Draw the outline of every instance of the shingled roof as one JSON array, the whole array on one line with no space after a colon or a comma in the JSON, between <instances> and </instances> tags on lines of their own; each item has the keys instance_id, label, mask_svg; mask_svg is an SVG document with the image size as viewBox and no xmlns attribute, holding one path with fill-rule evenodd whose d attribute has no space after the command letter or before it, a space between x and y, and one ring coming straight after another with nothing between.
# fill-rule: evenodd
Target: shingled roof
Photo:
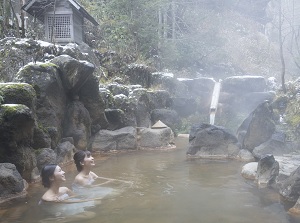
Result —
<instances>
[{"instance_id":1,"label":"shingled roof","mask_svg":"<svg viewBox=\"0 0 300 223\"><path fill-rule=\"evenodd\" d=\"M43 21L45 13L45 10L50 6L52 6L54 1L52 0L30 0L21 8L25 11L31 15L42 21ZM77 2L74 0L67 0L71 5L74 8L85 18L95 25L99 25L95 19Z\"/></svg>"}]
</instances>

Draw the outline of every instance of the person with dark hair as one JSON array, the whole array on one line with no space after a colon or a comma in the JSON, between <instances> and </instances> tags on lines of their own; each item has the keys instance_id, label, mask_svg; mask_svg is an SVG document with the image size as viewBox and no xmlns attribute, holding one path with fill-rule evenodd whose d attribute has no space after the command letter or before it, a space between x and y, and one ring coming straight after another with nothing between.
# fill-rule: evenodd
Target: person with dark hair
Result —
<instances>
[{"instance_id":1,"label":"person with dark hair","mask_svg":"<svg viewBox=\"0 0 300 223\"><path fill-rule=\"evenodd\" d=\"M58 165L54 164L50 164L45 166L44 166L41 171L41 175L42 181L43 186L48 189L44 194L41 199L41 201L47 201L60 202L70 197L73 193L69 188L65 187L61 187L61 184L66 180L65 177L65 172Z\"/></svg>"},{"instance_id":2,"label":"person with dark hair","mask_svg":"<svg viewBox=\"0 0 300 223\"><path fill-rule=\"evenodd\" d=\"M65 180L65 173L58 165L54 164L50 164L43 167L41 171L42 183L44 187L49 189L44 193L39 203L41 210L47 214L47 218L41 220L38 222L71 222L95 218L95 213L84 209L93 207L97 204L95 200L100 200L102 198L83 198L75 195L70 189L66 187L62 187L61 185Z\"/></svg>"},{"instance_id":3,"label":"person with dark hair","mask_svg":"<svg viewBox=\"0 0 300 223\"><path fill-rule=\"evenodd\" d=\"M94 159L89 151L78 150L74 155L73 158L76 165L76 167L78 171L79 172L75 178L73 185L73 186L77 186L82 187L93 185L91 184L99 177L93 172L91 170L92 167L95 166Z\"/></svg>"}]
</instances>

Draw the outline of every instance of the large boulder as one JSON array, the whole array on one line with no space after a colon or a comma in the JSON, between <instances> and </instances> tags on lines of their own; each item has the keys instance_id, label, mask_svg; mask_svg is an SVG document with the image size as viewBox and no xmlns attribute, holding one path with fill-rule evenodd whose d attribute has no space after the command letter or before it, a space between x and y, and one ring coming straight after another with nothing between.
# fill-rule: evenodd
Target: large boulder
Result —
<instances>
[{"instance_id":1,"label":"large boulder","mask_svg":"<svg viewBox=\"0 0 300 223\"><path fill-rule=\"evenodd\" d=\"M189 147L187 153L189 155L196 155L200 157L207 158L237 158L239 151L239 146L237 138L227 130L225 128L218 126L202 123L196 124L191 127L189 139Z\"/></svg>"},{"instance_id":2,"label":"large boulder","mask_svg":"<svg viewBox=\"0 0 300 223\"><path fill-rule=\"evenodd\" d=\"M135 102L136 104L136 108L135 112L136 122L138 127L148 127L151 125L150 116L150 110L151 112L150 104L150 100L148 92L145 88L135 88L130 92L129 97L130 100Z\"/></svg>"},{"instance_id":3,"label":"large boulder","mask_svg":"<svg viewBox=\"0 0 300 223\"><path fill-rule=\"evenodd\" d=\"M198 77L200 78L190 79L181 79L180 82L186 85L188 89L189 94L185 96L184 94L175 94L177 97L181 97L192 98L196 100L197 104L197 106L193 107L198 109L198 111L205 112L209 112L210 105L211 103L212 95L216 81L212 78L202 77ZM186 109L190 109L192 108L188 108Z\"/></svg>"},{"instance_id":4,"label":"large boulder","mask_svg":"<svg viewBox=\"0 0 300 223\"><path fill-rule=\"evenodd\" d=\"M69 141L66 141L59 143L56 149L55 148L56 155L57 153L57 158L56 163L61 164L67 163L73 161L73 157L74 153L76 150L75 146Z\"/></svg>"},{"instance_id":5,"label":"large boulder","mask_svg":"<svg viewBox=\"0 0 300 223\"><path fill-rule=\"evenodd\" d=\"M238 159L242 161L250 162L251 161L255 161L255 158L251 152L245 149L241 149L238 154Z\"/></svg>"},{"instance_id":6,"label":"large boulder","mask_svg":"<svg viewBox=\"0 0 300 223\"><path fill-rule=\"evenodd\" d=\"M254 148L265 142L269 140L273 134L275 130L275 125L273 119L273 111L271 106L268 101L266 101L258 106L244 121L239 128L237 132L238 138L241 144L243 149L246 149L252 152Z\"/></svg>"},{"instance_id":7,"label":"large boulder","mask_svg":"<svg viewBox=\"0 0 300 223\"><path fill-rule=\"evenodd\" d=\"M107 119L109 124L108 127L109 130L114 130L122 128L127 126L127 125L125 121L125 114L123 110L119 109L105 109L105 115Z\"/></svg>"},{"instance_id":8,"label":"large boulder","mask_svg":"<svg viewBox=\"0 0 300 223\"><path fill-rule=\"evenodd\" d=\"M42 126L36 125L34 128L33 140L33 144L32 145L33 149L48 148L50 148L52 146L52 140L50 135L47 129L43 128ZM56 141L53 136L54 142ZM53 143L54 146L55 144L56 143Z\"/></svg>"},{"instance_id":9,"label":"large boulder","mask_svg":"<svg viewBox=\"0 0 300 223\"><path fill-rule=\"evenodd\" d=\"M9 196L11 196L22 192L25 188L23 179L22 177L13 164L9 163L0 163L0 200Z\"/></svg>"},{"instance_id":10,"label":"large boulder","mask_svg":"<svg viewBox=\"0 0 300 223\"><path fill-rule=\"evenodd\" d=\"M33 115L35 115L36 105L36 93L34 89L30 84L24 83L0 83L0 96L2 96L3 100L3 104L22 104L27 106L33 113ZM47 147L51 146L51 139L49 135L46 130L37 123L34 128L33 143L32 147L36 149L39 148Z\"/></svg>"},{"instance_id":11,"label":"large boulder","mask_svg":"<svg viewBox=\"0 0 300 223\"><path fill-rule=\"evenodd\" d=\"M53 150L49 148L44 148L36 151L37 165L37 167L40 171L45 165L50 164L56 164L57 158L57 153Z\"/></svg>"},{"instance_id":12,"label":"large boulder","mask_svg":"<svg viewBox=\"0 0 300 223\"><path fill-rule=\"evenodd\" d=\"M136 149L137 147L137 141L136 130L134 127L128 126L130 127L125 127L114 131L106 130L101 130L97 133L95 135L91 140L91 148L89 148L93 151L99 151L120 150L125 150Z\"/></svg>"},{"instance_id":13,"label":"large boulder","mask_svg":"<svg viewBox=\"0 0 300 223\"><path fill-rule=\"evenodd\" d=\"M35 40L27 38L19 38L9 37L0 40L1 59L4 66L1 66L0 71L0 76L3 81L8 82L12 81L20 68L27 64L31 62L44 62L49 60L57 56L62 55L68 55L78 60L85 60L95 64L96 68L96 72L99 77L101 76L99 59L97 59L94 51L89 47L86 44L82 43L79 45L72 43L63 46L39 40Z\"/></svg>"},{"instance_id":14,"label":"large boulder","mask_svg":"<svg viewBox=\"0 0 300 223\"><path fill-rule=\"evenodd\" d=\"M230 93L240 94L252 92L264 92L267 88L266 80L261 76L235 76L231 77L228 77L224 80L222 82L222 91Z\"/></svg>"},{"instance_id":15,"label":"large boulder","mask_svg":"<svg viewBox=\"0 0 300 223\"><path fill-rule=\"evenodd\" d=\"M57 52L56 56L61 55L68 55L78 60L83 60L87 61L95 65L97 75L101 76L100 67L101 66L100 62L96 56L95 51L86 44L87 43L82 42L78 44L74 43L70 43L66 45L62 46L56 45L58 49Z\"/></svg>"},{"instance_id":16,"label":"large boulder","mask_svg":"<svg viewBox=\"0 0 300 223\"><path fill-rule=\"evenodd\" d=\"M83 103L78 100L75 100L69 104L67 108L65 121L64 126L64 136L67 137L73 137L74 141L74 144L77 149L82 149L80 150L86 149L87 146L91 135L91 121L90 116L88 110L84 107Z\"/></svg>"},{"instance_id":17,"label":"large boulder","mask_svg":"<svg viewBox=\"0 0 300 223\"><path fill-rule=\"evenodd\" d=\"M136 116L137 127L146 127L146 128L150 127L151 123L150 117L150 113L147 104L143 101L138 101L137 105L136 114L135 112Z\"/></svg>"},{"instance_id":18,"label":"large boulder","mask_svg":"<svg viewBox=\"0 0 300 223\"><path fill-rule=\"evenodd\" d=\"M44 63L29 64L21 68L17 74L14 80L18 82L24 82L29 84L33 86L36 92L37 97L37 101L36 112L39 122L44 128L53 127L57 128L59 136L62 134L62 125L65 113L66 107L66 95L60 77L57 65L48 62Z\"/></svg>"},{"instance_id":19,"label":"large boulder","mask_svg":"<svg viewBox=\"0 0 300 223\"><path fill-rule=\"evenodd\" d=\"M255 180L257 175L257 172L258 162L250 162L246 164L242 167L242 169L241 174L244 178L252 180Z\"/></svg>"},{"instance_id":20,"label":"large boulder","mask_svg":"<svg viewBox=\"0 0 300 223\"><path fill-rule=\"evenodd\" d=\"M190 93L188 89L188 86L181 81L183 79L180 79L174 78L174 74L172 73L160 72L156 72L151 74L151 85L153 88L157 88L158 87L167 91L172 95L176 97L186 97L190 96Z\"/></svg>"},{"instance_id":21,"label":"large boulder","mask_svg":"<svg viewBox=\"0 0 300 223\"><path fill-rule=\"evenodd\" d=\"M151 74L151 86L162 86L166 87L165 84L166 81L168 80L175 79L174 76L174 74L169 72L155 72Z\"/></svg>"},{"instance_id":22,"label":"large boulder","mask_svg":"<svg viewBox=\"0 0 300 223\"><path fill-rule=\"evenodd\" d=\"M223 106L223 112L231 114L234 118L236 115L241 116L241 114L247 114L255 110L257 106L267 100L271 101L275 98L275 93L271 91L267 91L267 86L264 77L260 76L232 76L234 77L229 77L222 81L222 90L220 93L219 101Z\"/></svg>"},{"instance_id":23,"label":"large boulder","mask_svg":"<svg viewBox=\"0 0 300 223\"><path fill-rule=\"evenodd\" d=\"M7 82L13 81L14 78L19 69L25 65L33 61L41 60L43 52L50 52L52 47L47 44L47 47L42 47L38 41L31 39L23 38L25 39L17 38L10 37L6 38L0 40L1 58L4 66L1 66L0 73L1 79Z\"/></svg>"},{"instance_id":24,"label":"large boulder","mask_svg":"<svg viewBox=\"0 0 300 223\"><path fill-rule=\"evenodd\" d=\"M92 75L95 68L94 65L86 61L80 61L73 58L67 55L61 55L51 60L51 63L55 64L59 68L60 72L61 79L64 87L67 92L72 95L76 95L79 90L88 78Z\"/></svg>"},{"instance_id":25,"label":"large boulder","mask_svg":"<svg viewBox=\"0 0 300 223\"><path fill-rule=\"evenodd\" d=\"M136 101L131 100L130 98L125 95L121 94L117 95L116 95L112 98L114 98L114 109L121 109L124 113L123 120L122 118L122 123L120 123L120 125L127 126L137 126L136 119L136 115L135 117L136 111L136 105L137 107Z\"/></svg>"},{"instance_id":26,"label":"large boulder","mask_svg":"<svg viewBox=\"0 0 300 223\"><path fill-rule=\"evenodd\" d=\"M300 155L292 154L285 154L282 156L274 156L277 162L278 160L279 164L279 175L277 178L277 183L280 184L286 180L299 166L300 160Z\"/></svg>"},{"instance_id":27,"label":"large boulder","mask_svg":"<svg viewBox=\"0 0 300 223\"><path fill-rule=\"evenodd\" d=\"M149 107L151 110L154 109L163 109L171 107L172 101L170 97L170 93L168 91L164 90L156 90L154 91L148 91L147 93L149 100Z\"/></svg>"},{"instance_id":28,"label":"large boulder","mask_svg":"<svg viewBox=\"0 0 300 223\"><path fill-rule=\"evenodd\" d=\"M94 73L95 67L92 63L84 60L78 60L67 55L61 55L51 60L51 62L57 65L60 71L62 82L68 96L69 96L73 99L79 98L84 105L88 111L90 115L92 128L96 131L102 128L107 128L108 124L104 114L105 104L101 97L99 93L99 78L92 74Z\"/></svg>"},{"instance_id":29,"label":"large boulder","mask_svg":"<svg viewBox=\"0 0 300 223\"><path fill-rule=\"evenodd\" d=\"M167 127L165 128L157 128L153 129L149 128L142 128L139 133L139 139L138 143L140 147L145 148L158 148L169 147L172 143L173 145L174 135L174 134L171 128Z\"/></svg>"},{"instance_id":30,"label":"large boulder","mask_svg":"<svg viewBox=\"0 0 300 223\"><path fill-rule=\"evenodd\" d=\"M236 96L235 101L235 105L233 105L236 109L239 105L240 107L239 109L241 112L246 111L253 111L257 106L265 101L271 101L276 97L275 92L269 91L265 92L252 92L244 94L242 98L238 93Z\"/></svg>"},{"instance_id":31,"label":"large boulder","mask_svg":"<svg viewBox=\"0 0 300 223\"><path fill-rule=\"evenodd\" d=\"M288 178L284 180L284 182L280 185L279 190L279 192L285 200L292 202L297 202L298 198L299 200L300 192L300 167L298 167Z\"/></svg>"},{"instance_id":32,"label":"large boulder","mask_svg":"<svg viewBox=\"0 0 300 223\"><path fill-rule=\"evenodd\" d=\"M34 112L35 112L36 100L36 93L34 89L30 84L24 83L14 83L10 82L12 83L0 83L0 96L2 96L3 100L2 104L21 104L25 105Z\"/></svg>"},{"instance_id":33,"label":"large boulder","mask_svg":"<svg viewBox=\"0 0 300 223\"><path fill-rule=\"evenodd\" d=\"M212 94L214 87L216 81L212 78L202 77L198 77L200 78L188 79L181 79L180 81L186 85L187 85L188 89L190 93L191 94L195 96L203 94L205 92Z\"/></svg>"},{"instance_id":34,"label":"large boulder","mask_svg":"<svg viewBox=\"0 0 300 223\"><path fill-rule=\"evenodd\" d=\"M267 154L269 155L266 155L259 160L257 168L257 173L256 177L258 185L261 187L274 186L276 182L276 179L279 174L279 165L278 161L276 161L273 155Z\"/></svg>"},{"instance_id":35,"label":"large boulder","mask_svg":"<svg viewBox=\"0 0 300 223\"><path fill-rule=\"evenodd\" d=\"M197 113L196 112L198 108L196 100L194 98L176 97L177 98L172 98L172 104L171 109L175 110L181 117L186 117L195 113Z\"/></svg>"},{"instance_id":36,"label":"large boulder","mask_svg":"<svg viewBox=\"0 0 300 223\"><path fill-rule=\"evenodd\" d=\"M274 156L275 160L278 162L279 166L279 172L277 177L276 178L276 186L277 188L281 186L280 185L284 184L285 180L299 167L300 157L300 155L296 155L288 154L290 155L285 154L284 156ZM243 170L245 169L246 172L250 172L254 173L251 169L256 164L255 174L254 175L256 177L258 162L250 162L249 165L244 165ZM271 154L270 154L266 156L272 158L270 158L271 162L269 163L275 163L272 157L271 156ZM253 177L253 174L251 174L252 175Z\"/></svg>"},{"instance_id":37,"label":"large boulder","mask_svg":"<svg viewBox=\"0 0 300 223\"><path fill-rule=\"evenodd\" d=\"M253 156L257 159L260 159L267 154L272 154L275 156L281 156L285 154L292 152L292 149L285 145L285 134L280 132L275 132L269 140L265 142L254 148L254 149L252 152Z\"/></svg>"},{"instance_id":38,"label":"large boulder","mask_svg":"<svg viewBox=\"0 0 300 223\"><path fill-rule=\"evenodd\" d=\"M251 92L247 93L243 92L230 93L221 91L220 94L219 102L225 106L226 110L228 110L232 113L240 114L243 113L249 113L256 109L258 105L259 105L265 101L272 101L275 97L275 93L270 91L266 92Z\"/></svg>"},{"instance_id":39,"label":"large boulder","mask_svg":"<svg viewBox=\"0 0 300 223\"><path fill-rule=\"evenodd\" d=\"M0 106L0 162L7 162L15 164L17 169L24 179L31 181L31 173L35 166L36 166L36 162L31 145L32 143L33 132L35 121L34 116L32 112L27 106L19 104L5 104Z\"/></svg>"},{"instance_id":40,"label":"large boulder","mask_svg":"<svg viewBox=\"0 0 300 223\"><path fill-rule=\"evenodd\" d=\"M91 119L91 123L93 131L96 132L100 130L100 128L105 128L108 126L108 122L105 117L105 103L100 94L99 93L99 86L98 82L99 82L97 77L91 74L82 86L79 91L78 94L80 100L88 111Z\"/></svg>"}]
</instances>

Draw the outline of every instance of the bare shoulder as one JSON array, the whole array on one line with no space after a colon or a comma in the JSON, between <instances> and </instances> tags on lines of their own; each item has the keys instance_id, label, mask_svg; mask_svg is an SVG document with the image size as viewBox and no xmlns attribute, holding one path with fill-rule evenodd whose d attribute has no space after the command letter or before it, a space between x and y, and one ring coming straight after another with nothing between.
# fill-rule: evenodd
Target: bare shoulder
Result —
<instances>
[{"instance_id":1,"label":"bare shoulder","mask_svg":"<svg viewBox=\"0 0 300 223\"><path fill-rule=\"evenodd\" d=\"M98 176L98 175L91 171L90 173L91 175L94 179L99 177Z\"/></svg>"},{"instance_id":2,"label":"bare shoulder","mask_svg":"<svg viewBox=\"0 0 300 223\"><path fill-rule=\"evenodd\" d=\"M67 193L71 190L67 187L60 187L59 190L60 195L61 194Z\"/></svg>"},{"instance_id":3,"label":"bare shoulder","mask_svg":"<svg viewBox=\"0 0 300 223\"><path fill-rule=\"evenodd\" d=\"M51 196L50 196L48 192L47 192L42 196L41 200L46 201L52 201L53 200Z\"/></svg>"},{"instance_id":4,"label":"bare shoulder","mask_svg":"<svg viewBox=\"0 0 300 223\"><path fill-rule=\"evenodd\" d=\"M56 201L56 196L49 190L47 190L42 197L41 200L49 202Z\"/></svg>"},{"instance_id":5,"label":"bare shoulder","mask_svg":"<svg viewBox=\"0 0 300 223\"><path fill-rule=\"evenodd\" d=\"M75 177L74 182L75 184L80 185L84 185L84 181L85 181L84 177L80 174L79 174Z\"/></svg>"}]
</instances>

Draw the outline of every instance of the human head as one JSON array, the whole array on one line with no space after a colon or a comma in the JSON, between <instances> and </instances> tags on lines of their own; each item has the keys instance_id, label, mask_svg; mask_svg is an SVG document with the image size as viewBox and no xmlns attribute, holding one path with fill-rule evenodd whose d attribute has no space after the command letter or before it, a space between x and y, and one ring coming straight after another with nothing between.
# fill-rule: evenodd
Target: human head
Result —
<instances>
[{"instance_id":1,"label":"human head","mask_svg":"<svg viewBox=\"0 0 300 223\"><path fill-rule=\"evenodd\" d=\"M56 164L51 164L44 166L41 171L42 183L43 186L47 188L49 188L51 185L50 176L51 178L54 174L54 172L57 166Z\"/></svg>"},{"instance_id":2,"label":"human head","mask_svg":"<svg viewBox=\"0 0 300 223\"><path fill-rule=\"evenodd\" d=\"M42 179L42 183L46 188L50 188L52 183L54 182L59 184L64 181L66 180L64 175L65 173L61 168L61 167L55 164L52 164L44 166L41 172Z\"/></svg>"},{"instance_id":3,"label":"human head","mask_svg":"<svg viewBox=\"0 0 300 223\"><path fill-rule=\"evenodd\" d=\"M79 173L82 169L83 169L82 164L84 161L85 157L90 157L91 155L90 151L87 150L83 151L84 150L80 150L76 152L73 157L74 161L76 165L76 167Z\"/></svg>"}]
</instances>

